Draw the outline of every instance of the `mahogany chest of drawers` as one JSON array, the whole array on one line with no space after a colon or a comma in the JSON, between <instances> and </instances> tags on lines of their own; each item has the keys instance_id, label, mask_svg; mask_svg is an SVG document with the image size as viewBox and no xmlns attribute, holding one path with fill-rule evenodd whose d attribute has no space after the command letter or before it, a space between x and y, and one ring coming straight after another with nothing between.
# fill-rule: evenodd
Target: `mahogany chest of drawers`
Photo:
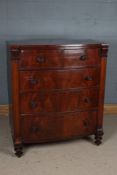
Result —
<instances>
[{"instance_id":1,"label":"mahogany chest of drawers","mask_svg":"<svg viewBox=\"0 0 117 175\"><path fill-rule=\"evenodd\" d=\"M108 45L90 41L57 41L43 41L31 43L15 43L9 44L8 71L10 114L10 120L12 131L15 153L19 158L23 153L22 149L24 144L31 143L38 143L54 141L59 141L81 137L85 137L91 135L95 135L95 144L100 145L103 133L103 114L104 94L106 63Z\"/></svg>"}]
</instances>

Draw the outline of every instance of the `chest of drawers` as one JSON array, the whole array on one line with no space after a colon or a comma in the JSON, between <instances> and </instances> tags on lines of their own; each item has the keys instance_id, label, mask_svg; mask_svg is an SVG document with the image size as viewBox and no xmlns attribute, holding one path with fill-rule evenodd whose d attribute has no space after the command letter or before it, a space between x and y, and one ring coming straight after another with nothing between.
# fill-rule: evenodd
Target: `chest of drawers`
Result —
<instances>
[{"instance_id":1,"label":"chest of drawers","mask_svg":"<svg viewBox=\"0 0 117 175\"><path fill-rule=\"evenodd\" d=\"M106 64L106 60L108 48L108 45L99 43L83 41L84 42L52 41L41 41L37 43L15 43L9 44L8 71L10 113L10 117L14 146L16 155L20 157L23 153L22 149L24 144L31 143L38 143L55 141L59 141L81 137L85 137L91 135L95 135L95 144L100 145L103 133L103 114L104 92L105 80Z\"/></svg>"}]
</instances>

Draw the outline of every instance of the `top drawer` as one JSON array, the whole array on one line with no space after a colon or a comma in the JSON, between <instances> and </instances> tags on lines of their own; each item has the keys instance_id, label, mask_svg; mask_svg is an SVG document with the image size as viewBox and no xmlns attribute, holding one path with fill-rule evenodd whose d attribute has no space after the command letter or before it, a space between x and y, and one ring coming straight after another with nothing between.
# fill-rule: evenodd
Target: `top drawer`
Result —
<instances>
[{"instance_id":1,"label":"top drawer","mask_svg":"<svg viewBox=\"0 0 117 175\"><path fill-rule=\"evenodd\" d=\"M54 68L73 68L89 66L94 66L100 64L100 59L99 48L91 48L83 49L85 48L74 49L76 48L68 49L50 49L41 50L36 48L32 48L30 49L25 49L21 50L20 55L20 62L19 60L20 65L20 69L35 69Z\"/></svg>"}]
</instances>

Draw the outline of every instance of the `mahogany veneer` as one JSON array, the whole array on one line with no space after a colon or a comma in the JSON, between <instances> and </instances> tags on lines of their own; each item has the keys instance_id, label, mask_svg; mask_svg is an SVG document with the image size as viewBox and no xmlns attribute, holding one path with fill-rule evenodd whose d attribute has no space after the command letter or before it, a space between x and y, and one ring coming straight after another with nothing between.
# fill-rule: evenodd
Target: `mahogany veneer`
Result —
<instances>
[{"instance_id":1,"label":"mahogany veneer","mask_svg":"<svg viewBox=\"0 0 117 175\"><path fill-rule=\"evenodd\" d=\"M91 135L95 135L95 144L100 145L103 133L103 114L104 94L106 63L108 45L90 41L57 41L44 41L34 42L36 43L13 43L9 44L8 70L9 90L10 114L10 118L15 151L18 158L23 154L22 149L24 144L29 143L37 143L63 140L81 137L85 137Z\"/></svg>"},{"instance_id":2,"label":"mahogany veneer","mask_svg":"<svg viewBox=\"0 0 117 175\"><path fill-rule=\"evenodd\" d=\"M86 88L99 85L100 76L100 67L96 66L98 67L92 68L77 69L63 70L52 70L34 71L20 71L20 81L22 82L20 85L20 90L21 92L28 91L38 91L38 89L42 90L53 89L63 89L82 88ZM76 80L77 78L77 82Z\"/></svg>"}]
</instances>

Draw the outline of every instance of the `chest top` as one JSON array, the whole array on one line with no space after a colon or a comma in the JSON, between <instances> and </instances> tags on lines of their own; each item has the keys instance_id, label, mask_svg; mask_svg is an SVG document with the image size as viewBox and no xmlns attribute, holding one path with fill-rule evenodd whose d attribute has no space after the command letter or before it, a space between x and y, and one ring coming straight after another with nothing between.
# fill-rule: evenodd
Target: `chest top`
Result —
<instances>
[{"instance_id":1,"label":"chest top","mask_svg":"<svg viewBox=\"0 0 117 175\"><path fill-rule=\"evenodd\" d=\"M93 59L99 57L106 57L107 55L108 44L107 44L92 40L75 40L61 39L56 40L54 39L49 40L45 39L47 40L37 40L19 41L14 41L8 42L8 47L11 52L12 57L10 58L14 59L18 59L22 57L21 56L25 57L29 57L29 55L33 55L35 58L36 56L43 57L50 57L56 59L64 56L65 57L72 57L72 58L76 56L77 58L78 56L82 59L80 60L85 60L87 55ZM48 60L50 61L49 58Z\"/></svg>"}]
</instances>

